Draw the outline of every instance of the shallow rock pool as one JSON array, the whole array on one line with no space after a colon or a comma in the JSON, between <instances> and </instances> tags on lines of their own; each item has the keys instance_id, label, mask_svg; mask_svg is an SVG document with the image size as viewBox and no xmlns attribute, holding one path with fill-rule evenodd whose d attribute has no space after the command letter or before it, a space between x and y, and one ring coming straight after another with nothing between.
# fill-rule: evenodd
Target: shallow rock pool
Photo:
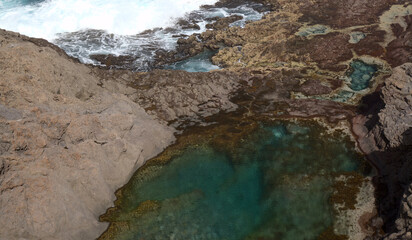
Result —
<instances>
[{"instance_id":1,"label":"shallow rock pool","mask_svg":"<svg viewBox=\"0 0 412 240\"><path fill-rule=\"evenodd\" d=\"M210 71L219 69L219 67L213 64L210 59L215 53L215 52L208 50L205 51L195 56L182 61L177 62L166 66L165 69L178 70L183 70L189 72L208 72Z\"/></svg>"},{"instance_id":2,"label":"shallow rock pool","mask_svg":"<svg viewBox=\"0 0 412 240\"><path fill-rule=\"evenodd\" d=\"M201 144L195 143L184 148L181 153L173 157L165 164L151 164L138 170L132 179L121 191L115 207L102 216L102 220L112 222L109 228L100 239L259 239L302 240L316 239L334 224L334 214L331 199L336 179L345 174L363 172L365 164L363 158L354 149L354 145L348 138L338 134L329 134L317 124L303 124L279 122L267 124L259 123L257 129L243 137L235 149L206 142Z\"/></svg>"}]
</instances>

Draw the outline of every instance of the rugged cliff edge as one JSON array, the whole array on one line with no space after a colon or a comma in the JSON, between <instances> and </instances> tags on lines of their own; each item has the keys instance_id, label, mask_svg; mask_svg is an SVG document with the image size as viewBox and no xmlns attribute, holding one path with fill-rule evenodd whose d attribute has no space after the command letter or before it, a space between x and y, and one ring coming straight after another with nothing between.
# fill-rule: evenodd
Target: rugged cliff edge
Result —
<instances>
[{"instance_id":1,"label":"rugged cliff edge","mask_svg":"<svg viewBox=\"0 0 412 240\"><path fill-rule=\"evenodd\" d=\"M124 184L135 170L147 160L160 152L168 145L174 141L173 129L149 116L141 107L127 98L124 94L112 92L99 86L99 79L92 75L89 68L72 60L63 53L54 50L52 45L36 39L28 39L17 34L0 30L0 231L0 239L92 239L98 236L108 225L98 222L98 216L113 203L115 190ZM117 86L127 91L127 87L119 84Z\"/></svg>"},{"instance_id":2,"label":"rugged cliff edge","mask_svg":"<svg viewBox=\"0 0 412 240\"><path fill-rule=\"evenodd\" d=\"M321 118L332 124L352 119L353 131L362 150L374 164L379 172L375 180L378 215L372 221L378 231L383 224L383 235L376 230L372 239L412 239L412 138L412 46L410 41L412 32L412 2L401 0L361 0L357 1L311 0L267 0L275 10L259 21L247 24L245 28L229 27L229 22L221 21L212 30L180 40L177 50L190 56L207 49L219 51L211 60L228 70L205 73L157 70L146 73L135 73L125 70L110 70L81 64L69 57L60 49L44 40L26 37L0 29L0 239L92 239L97 237L107 228L107 224L98 222L98 216L113 204L115 191L129 179L132 173L148 159L156 155L175 140L174 133L189 125L211 123L218 112L239 110L237 118L253 116L275 118ZM350 75L357 71L354 66L363 61L363 68L374 66L379 69L373 74L363 72L360 77L373 78L362 91L352 90ZM176 60L176 51L159 57L160 64ZM363 98L357 114L355 110L361 95L374 92Z\"/></svg>"},{"instance_id":3,"label":"rugged cliff edge","mask_svg":"<svg viewBox=\"0 0 412 240\"><path fill-rule=\"evenodd\" d=\"M98 222L98 217L113 203L115 190L124 185L137 168L150 158L158 154L175 140L174 134L177 130L167 125L173 121L177 127L187 120L193 122L221 111L235 110L237 106L228 99L240 87L241 75L223 71L207 73L189 73L181 71L156 71L149 73L135 73L123 70L108 70L82 64L66 55L62 50L42 39L29 38L16 33L0 30L0 227L0 239L92 239L97 237L107 228L107 224Z\"/></svg>"},{"instance_id":4,"label":"rugged cliff edge","mask_svg":"<svg viewBox=\"0 0 412 240\"><path fill-rule=\"evenodd\" d=\"M387 234L383 239L412 239L412 132L412 63L407 63L393 69L393 74L385 82L384 86L377 92L364 98L364 104L361 108L361 114L357 116L353 119L353 129L358 138L359 146L368 156L377 168L379 173L375 180L377 188L376 196L379 215L384 221L383 229Z\"/></svg>"}]
</instances>

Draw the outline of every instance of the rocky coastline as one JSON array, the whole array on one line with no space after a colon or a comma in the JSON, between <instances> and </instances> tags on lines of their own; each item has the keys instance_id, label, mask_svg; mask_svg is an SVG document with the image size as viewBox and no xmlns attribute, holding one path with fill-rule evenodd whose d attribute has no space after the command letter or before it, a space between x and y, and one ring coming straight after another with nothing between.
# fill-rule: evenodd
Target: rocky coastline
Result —
<instances>
[{"instance_id":1,"label":"rocky coastline","mask_svg":"<svg viewBox=\"0 0 412 240\"><path fill-rule=\"evenodd\" d=\"M379 173L374 179L376 188L376 197L379 216L383 221L383 229L386 234L382 239L411 239L411 218L412 214L410 206L412 205L411 188L411 183L412 171L411 167L412 153L411 149L412 139L411 131L412 119L411 99L412 75L411 77L412 64L407 63L393 69L392 76L386 79L384 86L378 91L364 98L364 105L360 109L360 114L353 118L353 130L358 139L359 146L373 163L376 167ZM382 236L377 235L370 239L381 239Z\"/></svg>"},{"instance_id":2,"label":"rocky coastline","mask_svg":"<svg viewBox=\"0 0 412 240\"><path fill-rule=\"evenodd\" d=\"M44 40L31 38L0 29L0 227L0 239L95 239L108 228L108 223L99 222L99 216L112 206L115 199L114 192L126 183L137 169L180 138L180 134L214 124L237 123L217 130L226 133L233 141L254 125L248 120L287 119L306 119L319 121L333 128L340 128L352 133L360 151L364 153L378 172L373 181L376 211L354 222L362 222L361 237L346 236L341 239L412 239L412 14L412 2L402 0L361 0L345 1L323 0L264 0L261 11L269 12L260 21L247 23L245 28L229 25L240 17L218 18L204 33L180 38L176 51L158 52L156 57L157 67L192 57L206 50L217 51L210 61L224 69L202 73L158 69L147 72L134 72L110 67L122 65L127 69L128 57L96 56L108 62L107 68L82 64L54 45ZM225 6L243 1L221 1L215 6ZM360 81L368 87L353 86Z\"/></svg>"}]
</instances>

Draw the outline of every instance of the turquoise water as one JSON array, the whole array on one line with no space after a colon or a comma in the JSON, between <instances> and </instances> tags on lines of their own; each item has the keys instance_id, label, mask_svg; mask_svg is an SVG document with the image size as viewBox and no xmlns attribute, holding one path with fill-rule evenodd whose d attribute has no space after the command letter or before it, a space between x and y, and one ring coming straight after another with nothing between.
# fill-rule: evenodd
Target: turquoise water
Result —
<instances>
[{"instance_id":1,"label":"turquoise water","mask_svg":"<svg viewBox=\"0 0 412 240\"><path fill-rule=\"evenodd\" d=\"M315 239L333 223L333 214L328 200L332 190L333 179L340 173L358 171L361 161L358 154L352 150L353 146L344 139L325 135L321 138L321 129L317 125L309 126L279 123L272 125L263 125L254 133L248 137L235 153L217 149L209 145L191 146L165 166L150 166L138 172L123 190L123 196L116 212L109 217L110 221L126 223L127 226L108 239L225 239L229 240L250 239L306 240ZM149 211L141 212L137 211L149 200L157 206Z\"/></svg>"},{"instance_id":2,"label":"turquoise water","mask_svg":"<svg viewBox=\"0 0 412 240\"><path fill-rule=\"evenodd\" d=\"M205 50L204 52L195 56L179 62L166 66L165 69L180 70L184 70L188 72L210 72L208 71L219 69L219 67L215 65L213 65L210 59L215 53L215 52L209 50Z\"/></svg>"},{"instance_id":3,"label":"turquoise water","mask_svg":"<svg viewBox=\"0 0 412 240\"><path fill-rule=\"evenodd\" d=\"M355 91L360 91L365 89L369 87L370 82L373 77L378 70L377 66L373 65L366 64L365 62L359 60L355 60L350 64L351 70L349 74L349 76L351 79L351 83L350 88Z\"/></svg>"}]
</instances>

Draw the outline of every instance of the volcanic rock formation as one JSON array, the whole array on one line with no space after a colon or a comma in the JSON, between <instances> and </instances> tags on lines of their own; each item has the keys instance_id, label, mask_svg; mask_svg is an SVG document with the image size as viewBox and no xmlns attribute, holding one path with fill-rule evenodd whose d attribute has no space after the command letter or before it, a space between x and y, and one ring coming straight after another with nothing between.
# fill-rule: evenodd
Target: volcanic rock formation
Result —
<instances>
[{"instance_id":1,"label":"volcanic rock formation","mask_svg":"<svg viewBox=\"0 0 412 240\"><path fill-rule=\"evenodd\" d=\"M412 134L412 63L408 63L395 68L391 77L386 80L384 85L380 91L364 98L364 104L361 108L361 114L353 119L354 132L358 137L358 141L362 150L367 154L369 158L376 166L379 173L375 180L377 187L377 200L379 215L384 221L384 231L389 234L383 239L411 239L412 223Z\"/></svg>"},{"instance_id":2,"label":"volcanic rock formation","mask_svg":"<svg viewBox=\"0 0 412 240\"><path fill-rule=\"evenodd\" d=\"M158 66L193 56L207 49L218 51L211 61L227 69L206 73L189 73L181 71L157 70L146 73L136 73L126 70L112 70L80 64L77 60L69 57L60 49L44 40L31 38L0 30L0 239L94 239L106 229L107 224L98 222L98 216L111 206L115 197L114 192L127 181L136 169L175 140L174 133L188 125L211 123L219 112L237 111L245 116L280 118L322 118L331 124L351 120L360 147L379 171L375 181L378 216L372 221L383 222L384 235L375 232L372 238L399 239L412 239L412 158L411 154L412 136L412 66L411 62L412 2L402 0L356 0L346 1L324 0L263 0L272 10L262 20L247 24L244 28L228 26L236 18L218 19L208 27L214 29L179 40L177 51L158 53ZM377 68L373 81L365 83L369 87L358 92L348 92L348 77L353 61L361 61ZM127 66L132 60L127 56L96 56L102 63ZM373 93L363 98L357 114L356 105L361 95ZM221 1L226 4L242 1Z\"/></svg>"}]
</instances>

